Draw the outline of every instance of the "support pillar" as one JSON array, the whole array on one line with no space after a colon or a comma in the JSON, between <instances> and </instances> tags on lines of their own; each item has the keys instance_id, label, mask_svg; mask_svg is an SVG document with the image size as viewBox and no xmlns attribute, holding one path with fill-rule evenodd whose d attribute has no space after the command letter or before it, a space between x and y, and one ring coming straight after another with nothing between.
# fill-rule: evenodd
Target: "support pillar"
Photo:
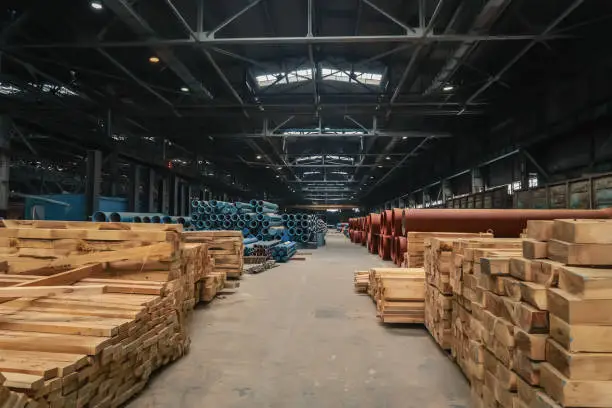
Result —
<instances>
[{"instance_id":1,"label":"support pillar","mask_svg":"<svg viewBox=\"0 0 612 408\"><path fill-rule=\"evenodd\" d=\"M472 189L471 193L476 193L484 191L484 180L482 176L482 173L480 168L474 168L471 172L471 183Z\"/></svg>"},{"instance_id":2,"label":"support pillar","mask_svg":"<svg viewBox=\"0 0 612 408\"><path fill-rule=\"evenodd\" d=\"M87 168L86 179L85 202L86 200L84 219L87 220L94 213L99 210L99 199L101 191L101 181L102 179L101 175L102 169L102 152L98 150L87 150Z\"/></svg>"},{"instance_id":3,"label":"support pillar","mask_svg":"<svg viewBox=\"0 0 612 408\"><path fill-rule=\"evenodd\" d=\"M159 183L160 187L158 195L158 202L160 203L159 212L166 214L169 214L170 200L170 188L169 190L170 183L167 176L163 176Z\"/></svg>"},{"instance_id":4,"label":"support pillar","mask_svg":"<svg viewBox=\"0 0 612 408\"><path fill-rule=\"evenodd\" d=\"M146 187L146 191L147 203L145 208L147 212L156 212L157 210L155 191L156 191L156 175L154 169L149 169L148 174L148 178Z\"/></svg>"},{"instance_id":5,"label":"support pillar","mask_svg":"<svg viewBox=\"0 0 612 408\"><path fill-rule=\"evenodd\" d=\"M169 179L169 200L167 214L176 216L177 215L181 215L178 212L180 208L180 196L179 192L180 186L180 179L176 175L172 174Z\"/></svg>"},{"instance_id":6,"label":"support pillar","mask_svg":"<svg viewBox=\"0 0 612 408\"><path fill-rule=\"evenodd\" d=\"M6 218L8 213L9 197L10 190L9 185L10 153L9 155L10 141L10 135L9 135L11 123L9 116L0 116L0 218Z\"/></svg>"},{"instance_id":7,"label":"support pillar","mask_svg":"<svg viewBox=\"0 0 612 408\"><path fill-rule=\"evenodd\" d=\"M133 163L130 167L131 172L130 181L130 186L128 194L129 206L130 210L136 212L141 212L141 198L140 194L141 186L141 166Z\"/></svg>"},{"instance_id":8,"label":"support pillar","mask_svg":"<svg viewBox=\"0 0 612 408\"><path fill-rule=\"evenodd\" d=\"M448 199L452 198L453 196L450 180L442 180L441 185L442 195L442 199L444 202Z\"/></svg>"}]
</instances>

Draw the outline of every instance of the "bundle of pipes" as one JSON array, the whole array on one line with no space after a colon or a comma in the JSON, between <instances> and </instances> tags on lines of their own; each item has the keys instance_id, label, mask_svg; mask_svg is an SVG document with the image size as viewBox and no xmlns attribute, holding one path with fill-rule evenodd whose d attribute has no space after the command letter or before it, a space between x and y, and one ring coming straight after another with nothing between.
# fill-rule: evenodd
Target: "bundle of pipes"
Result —
<instances>
[{"instance_id":1,"label":"bundle of pipes","mask_svg":"<svg viewBox=\"0 0 612 408\"><path fill-rule=\"evenodd\" d=\"M365 245L367 240L366 221L366 217L359 217L355 218L350 218L348 224L348 235L350 239L353 243Z\"/></svg>"},{"instance_id":2,"label":"bundle of pipes","mask_svg":"<svg viewBox=\"0 0 612 408\"><path fill-rule=\"evenodd\" d=\"M378 253L380 257L386 260L392 260L400 266L407 248L406 235L409 232L474 232L491 231L496 237L505 238L519 237L526 226L527 220L577 219L601 219L612 218L612 209L584 210L562 209L547 210L515 209L399 209L384 210L381 214L372 213L365 217L353 218L349 219L349 236L352 242L366 244L370 253ZM365 243L362 233L366 236Z\"/></svg>"},{"instance_id":3,"label":"bundle of pipes","mask_svg":"<svg viewBox=\"0 0 612 408\"><path fill-rule=\"evenodd\" d=\"M272 249L282 241L278 240L276 241L256 241L252 243L245 244L244 256L259 256L268 258L272 256Z\"/></svg>"},{"instance_id":4,"label":"bundle of pipes","mask_svg":"<svg viewBox=\"0 0 612 408\"><path fill-rule=\"evenodd\" d=\"M282 223L287 230L289 240L306 243L315 241L315 233L321 232L326 233L326 224L315 216L307 214L297 213L295 214L282 214Z\"/></svg>"},{"instance_id":5,"label":"bundle of pipes","mask_svg":"<svg viewBox=\"0 0 612 408\"><path fill-rule=\"evenodd\" d=\"M277 262L287 262L297 251L296 242L284 242L280 243L272 248L272 255L273 259Z\"/></svg>"},{"instance_id":6,"label":"bundle of pipes","mask_svg":"<svg viewBox=\"0 0 612 408\"><path fill-rule=\"evenodd\" d=\"M93 222L114 222L137 223L153 223L176 224L182 224L185 230L190 230L192 226L192 220L190 216L169 216L159 213L147 213L125 212L109 212L99 211L94 213L91 218Z\"/></svg>"}]
</instances>

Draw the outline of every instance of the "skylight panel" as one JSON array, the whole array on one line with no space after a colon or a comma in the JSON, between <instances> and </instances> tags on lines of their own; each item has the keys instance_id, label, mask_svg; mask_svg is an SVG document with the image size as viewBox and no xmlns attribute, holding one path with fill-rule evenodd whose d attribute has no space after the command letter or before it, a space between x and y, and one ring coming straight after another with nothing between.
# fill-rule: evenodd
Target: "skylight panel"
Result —
<instances>
[{"instance_id":1,"label":"skylight panel","mask_svg":"<svg viewBox=\"0 0 612 408\"><path fill-rule=\"evenodd\" d=\"M312 71L309 69L299 69L301 70L296 70L285 73L280 73L264 74L256 76L255 79L259 87L264 87L274 85L293 83L311 80L312 78Z\"/></svg>"},{"instance_id":2,"label":"skylight panel","mask_svg":"<svg viewBox=\"0 0 612 408\"><path fill-rule=\"evenodd\" d=\"M21 92L22 90L10 84L0 82L0 94L5 95L13 95Z\"/></svg>"}]
</instances>

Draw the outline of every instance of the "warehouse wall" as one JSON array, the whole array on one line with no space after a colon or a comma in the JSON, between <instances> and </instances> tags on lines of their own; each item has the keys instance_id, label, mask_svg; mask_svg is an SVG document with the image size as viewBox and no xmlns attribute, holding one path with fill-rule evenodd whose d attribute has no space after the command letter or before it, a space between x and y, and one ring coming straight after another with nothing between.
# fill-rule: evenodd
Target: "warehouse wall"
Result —
<instances>
[{"instance_id":1,"label":"warehouse wall","mask_svg":"<svg viewBox=\"0 0 612 408\"><path fill-rule=\"evenodd\" d=\"M504 103L495 103L502 108L492 114L492 119L485 123L466 118L467 125L455 133L453 138L437 140L432 148L422 152L407 169L393 177L400 179L410 175L407 183L390 183L375 194L378 201L404 195L423 186L479 164L519 148L526 149L554 180L577 177L590 172L602 172L612 169L608 161L612 160L612 140L608 140L612 133L612 57L608 55L577 72L567 69L556 77L551 73L548 83L537 86L508 90ZM488 185L506 184L520 179L521 157L503 159L488 166ZM463 181L453 181L454 194L466 193L466 185ZM536 167L527 161L527 172L536 172Z\"/></svg>"}]
</instances>

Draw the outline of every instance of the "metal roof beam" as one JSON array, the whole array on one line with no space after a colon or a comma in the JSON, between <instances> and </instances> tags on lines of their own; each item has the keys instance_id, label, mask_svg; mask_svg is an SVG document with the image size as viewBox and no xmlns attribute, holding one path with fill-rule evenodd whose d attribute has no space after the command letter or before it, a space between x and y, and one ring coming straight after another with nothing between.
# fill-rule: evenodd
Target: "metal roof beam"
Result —
<instances>
[{"instance_id":1,"label":"metal roof beam","mask_svg":"<svg viewBox=\"0 0 612 408\"><path fill-rule=\"evenodd\" d=\"M106 6L113 11L122 22L141 38L146 38L150 40L157 40L157 36L155 32L145 20L135 11L128 1L124 0L103 0ZM213 98L212 93L198 81L186 66L179 60L171 49L157 46L152 47L157 55L185 84L195 95L209 99ZM105 29L99 34L99 39L105 33Z\"/></svg>"},{"instance_id":2,"label":"metal roof beam","mask_svg":"<svg viewBox=\"0 0 612 408\"><path fill-rule=\"evenodd\" d=\"M402 22L401 21L390 14L370 1L368 0L362 0L362 2L368 5L382 15L388 18L388 19L396 24L406 31L406 33L416 33L416 30L408 25Z\"/></svg>"},{"instance_id":3,"label":"metal roof beam","mask_svg":"<svg viewBox=\"0 0 612 408\"><path fill-rule=\"evenodd\" d=\"M364 137L376 138L377 137L387 137L400 138L404 137L411 138L426 138L430 137L439 138L447 138L452 137L452 135L444 132L434 132L399 130L401 131L381 131L374 133L365 134L361 133L348 134L320 133L289 134L289 133L281 134L283 133L258 133L228 133L212 134L209 136L216 138L253 138L276 137L286 137L290 138L297 137L301 138L305 137L308 138L323 137L327 138ZM355 132L361 132L361 129L355 129Z\"/></svg>"},{"instance_id":4,"label":"metal roof beam","mask_svg":"<svg viewBox=\"0 0 612 408\"><path fill-rule=\"evenodd\" d=\"M525 55L537 44L541 41L544 41L546 36L559 24L584 2L584 0L575 0L570 6L545 28L539 36L533 39L495 75L488 80L466 100L466 106L471 103L479 96L491 86L500 80L503 75L507 72ZM464 112L461 112L457 115L460 115Z\"/></svg>"},{"instance_id":5,"label":"metal roof beam","mask_svg":"<svg viewBox=\"0 0 612 408\"><path fill-rule=\"evenodd\" d=\"M202 51L221 79L241 106L243 106L244 102L238 93L222 70L218 65L208 50L204 49L200 49ZM173 13L191 37L197 44L201 41L198 35L190 26L179 11L174 5L171 0L165 0L166 4L170 7ZM250 117L248 113L243 108L242 113L248 118ZM256 3L257 3L261 0L257 0Z\"/></svg>"},{"instance_id":6,"label":"metal roof beam","mask_svg":"<svg viewBox=\"0 0 612 408\"><path fill-rule=\"evenodd\" d=\"M173 47L191 47L195 46L205 48L216 46L235 45L265 45L269 46L309 44L376 43L422 43L480 41L546 41L575 38L575 36L569 35L550 34L545 36L534 34L523 34L515 35L511 34L489 35L455 34L429 34L425 36L411 34L409 35L373 35L351 36L275 37L247 37L225 38L204 38L198 41L192 38L180 39L160 39L128 41L59 42L54 43L24 44L13 43L0 45L1 49L34 49L57 48L69 49L76 48L123 48L164 46Z\"/></svg>"},{"instance_id":7,"label":"metal roof beam","mask_svg":"<svg viewBox=\"0 0 612 408\"><path fill-rule=\"evenodd\" d=\"M156 97L161 101L170 107L175 116L179 117L181 116L175 109L173 104L167 99L138 78L138 77L129 70L118 61L111 56L103 49L98 49L98 52L110 61L114 65L122 71L128 76L132 79L140 86L152 94Z\"/></svg>"}]
</instances>

